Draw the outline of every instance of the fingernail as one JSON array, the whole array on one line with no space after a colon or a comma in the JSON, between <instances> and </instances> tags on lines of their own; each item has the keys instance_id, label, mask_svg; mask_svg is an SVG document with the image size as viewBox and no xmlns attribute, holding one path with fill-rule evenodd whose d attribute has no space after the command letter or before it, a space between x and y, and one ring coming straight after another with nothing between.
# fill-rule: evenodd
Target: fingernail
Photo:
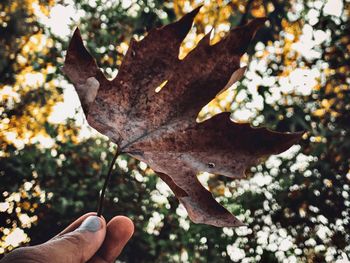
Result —
<instances>
[{"instance_id":1,"label":"fingernail","mask_svg":"<svg viewBox=\"0 0 350 263\"><path fill-rule=\"evenodd\" d=\"M100 217L94 216L88 216L90 217L86 218L76 231L85 231L94 232L98 231L101 227L101 222L99 218Z\"/></svg>"}]
</instances>

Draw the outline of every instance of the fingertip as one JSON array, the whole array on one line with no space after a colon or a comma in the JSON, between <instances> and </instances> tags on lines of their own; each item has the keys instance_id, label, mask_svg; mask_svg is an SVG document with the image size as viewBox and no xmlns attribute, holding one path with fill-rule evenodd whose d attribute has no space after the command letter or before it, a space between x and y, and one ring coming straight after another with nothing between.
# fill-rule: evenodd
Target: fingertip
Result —
<instances>
[{"instance_id":1,"label":"fingertip","mask_svg":"<svg viewBox=\"0 0 350 263\"><path fill-rule=\"evenodd\" d=\"M106 237L102 246L99 252L99 256L105 260L105 261L110 262L114 260L119 256L127 242L129 241L132 236L134 232L134 225L131 219L127 217L123 216L116 216L109 221L107 225Z\"/></svg>"},{"instance_id":2,"label":"fingertip","mask_svg":"<svg viewBox=\"0 0 350 263\"><path fill-rule=\"evenodd\" d=\"M128 241L130 239L134 232L134 225L133 221L129 218L125 216L116 216L109 221L107 225L108 232L114 233L116 234L117 232L119 236L124 238L128 240L125 241Z\"/></svg>"},{"instance_id":3,"label":"fingertip","mask_svg":"<svg viewBox=\"0 0 350 263\"><path fill-rule=\"evenodd\" d=\"M97 216L99 219L102 226L102 228L106 228L107 226L107 224L105 218L102 216Z\"/></svg>"},{"instance_id":4,"label":"fingertip","mask_svg":"<svg viewBox=\"0 0 350 263\"><path fill-rule=\"evenodd\" d=\"M78 228L82 223L85 220L89 217L92 216L96 216L97 213L95 212L89 212L81 216L68 226L62 231L53 238L55 238L63 235L67 233L72 232ZM101 219L101 224L103 228L106 228L106 221L104 217L102 216L98 217Z\"/></svg>"},{"instance_id":5,"label":"fingertip","mask_svg":"<svg viewBox=\"0 0 350 263\"><path fill-rule=\"evenodd\" d=\"M103 230L105 231L106 225L106 223L104 219L95 215L92 215L85 219L81 224L75 231L84 231L86 230L90 232L95 232Z\"/></svg>"}]
</instances>

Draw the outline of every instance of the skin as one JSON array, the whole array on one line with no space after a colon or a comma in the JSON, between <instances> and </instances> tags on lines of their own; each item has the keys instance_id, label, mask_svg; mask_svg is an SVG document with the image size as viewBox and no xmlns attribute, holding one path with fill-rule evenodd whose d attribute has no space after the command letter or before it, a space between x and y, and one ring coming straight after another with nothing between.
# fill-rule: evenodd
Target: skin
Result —
<instances>
[{"instance_id":1,"label":"skin","mask_svg":"<svg viewBox=\"0 0 350 263\"><path fill-rule=\"evenodd\" d=\"M60 233L45 243L35 246L20 248L16 249L3 258L0 263L17 263L32 262L45 263L49 262L54 263L76 263L80 262L99 263L110 263L115 261L122 251L124 247L134 233L134 227L133 223L129 218L122 216L113 217L107 224L104 218L99 218L95 217L95 229L91 230L84 228L79 228L84 220L91 216L95 216L97 213L87 213L76 220Z\"/></svg>"}]
</instances>

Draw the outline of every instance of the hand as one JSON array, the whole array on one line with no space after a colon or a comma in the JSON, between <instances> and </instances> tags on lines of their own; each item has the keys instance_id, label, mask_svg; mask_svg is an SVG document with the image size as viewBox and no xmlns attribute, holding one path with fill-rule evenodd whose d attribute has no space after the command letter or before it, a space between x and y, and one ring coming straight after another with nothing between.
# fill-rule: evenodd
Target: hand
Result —
<instances>
[{"instance_id":1,"label":"hand","mask_svg":"<svg viewBox=\"0 0 350 263\"><path fill-rule=\"evenodd\" d=\"M132 222L129 218L122 216L117 216L112 219L106 224L104 219L96 216L95 213L89 213L82 216L53 238L45 243L35 246L16 249L1 260L1 263L20 263L24 262L57 263L72 263L81 262L104 263L114 262L134 232L134 226Z\"/></svg>"}]
</instances>

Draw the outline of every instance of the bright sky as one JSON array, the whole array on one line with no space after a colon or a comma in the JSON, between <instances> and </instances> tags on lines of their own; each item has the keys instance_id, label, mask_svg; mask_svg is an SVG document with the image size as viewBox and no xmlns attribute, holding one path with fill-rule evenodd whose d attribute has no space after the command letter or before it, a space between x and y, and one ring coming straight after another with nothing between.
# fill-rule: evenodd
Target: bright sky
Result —
<instances>
[{"instance_id":1,"label":"bright sky","mask_svg":"<svg viewBox=\"0 0 350 263\"><path fill-rule=\"evenodd\" d=\"M76 124L82 127L80 134L82 138L91 136L91 134L96 134L97 132L90 128L88 125L82 110L78 96L72 84L68 83L66 80L62 80L59 84L63 89L63 102L58 103L54 106L54 110L49 119L50 122L55 123L63 123L68 118L73 118L76 120ZM68 41L72 33L71 25L72 26L78 25L80 18L84 15L84 11L75 9L73 0L65 0L65 5L57 4L52 8L48 17L41 13L40 8L36 5L36 14L39 18L39 20L51 29L52 33ZM91 6L95 4L95 1L90 1Z\"/></svg>"}]
</instances>

